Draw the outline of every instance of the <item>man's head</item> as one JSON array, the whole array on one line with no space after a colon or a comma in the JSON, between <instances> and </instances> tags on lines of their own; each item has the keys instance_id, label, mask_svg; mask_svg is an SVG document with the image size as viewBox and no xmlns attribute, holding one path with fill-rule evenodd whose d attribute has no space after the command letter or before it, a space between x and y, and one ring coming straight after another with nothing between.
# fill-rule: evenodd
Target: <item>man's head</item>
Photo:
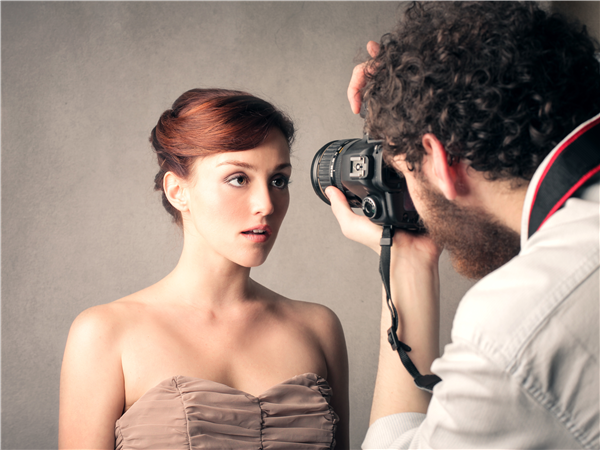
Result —
<instances>
[{"instance_id":1,"label":"man's head","mask_svg":"<svg viewBox=\"0 0 600 450\"><path fill-rule=\"evenodd\" d=\"M600 111L600 68L595 56L596 46L582 26L570 23L561 16L547 14L532 2L423 2L410 7L394 31L383 36L379 53L369 65L366 74L368 80L363 96L368 108L367 129L371 136L384 139L387 159L414 175L411 194L418 198L415 204L434 238L450 250L459 271L473 278L481 277L507 261L519 251L518 234L502 218L502 211L485 201L485 196L473 197L467 188L464 195L451 195L433 181L445 163L452 176L462 173L465 183L471 183L470 173L504 190L509 186L522 191L545 156L574 128ZM434 136L441 148L437 155L437 170L430 170L435 159L425 144L424 136ZM500 197L490 195L490 203Z\"/></svg>"},{"instance_id":2,"label":"man's head","mask_svg":"<svg viewBox=\"0 0 600 450\"><path fill-rule=\"evenodd\" d=\"M364 94L368 108L367 127L371 136L385 138L389 155L405 154L407 162L418 167L424 152L421 141L423 134L432 133L441 141L452 160L467 160L475 170L486 172L489 179L516 178L529 180L544 157L574 128L600 111L600 68L595 56L596 46L583 27L570 23L560 15L549 15L532 2L484 2L430 2L418 3L409 8L394 31L383 36L379 53L369 66Z\"/></svg>"}]
</instances>

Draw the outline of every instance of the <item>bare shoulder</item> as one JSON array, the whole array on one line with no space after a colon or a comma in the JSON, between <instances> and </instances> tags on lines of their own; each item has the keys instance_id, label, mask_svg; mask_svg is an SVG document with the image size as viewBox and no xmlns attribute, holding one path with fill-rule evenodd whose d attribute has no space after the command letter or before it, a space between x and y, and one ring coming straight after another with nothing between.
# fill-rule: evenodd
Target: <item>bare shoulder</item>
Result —
<instances>
[{"instance_id":1,"label":"bare shoulder","mask_svg":"<svg viewBox=\"0 0 600 450\"><path fill-rule=\"evenodd\" d=\"M312 302L289 299L262 286L258 285L260 290L259 295L264 298L271 300L278 315L293 326L305 333L314 337L325 354L326 355L332 355L336 353L344 355L346 351L344 334L341 322L335 312L325 305Z\"/></svg>"},{"instance_id":2,"label":"bare shoulder","mask_svg":"<svg viewBox=\"0 0 600 450\"><path fill-rule=\"evenodd\" d=\"M129 324L137 312L139 314L144 307L144 303L138 293L137 293L112 302L91 307L85 310L78 315L73 322L69 334L69 341L75 341L81 346L104 346L114 348L115 343L119 340L126 331Z\"/></svg>"},{"instance_id":3,"label":"bare shoulder","mask_svg":"<svg viewBox=\"0 0 600 450\"><path fill-rule=\"evenodd\" d=\"M132 304L126 301L118 301L86 309L76 317L71 326L62 363L60 389L59 428L59 448L114 448L114 424L123 411L125 401L123 372L121 360L123 336L130 321Z\"/></svg>"},{"instance_id":4,"label":"bare shoulder","mask_svg":"<svg viewBox=\"0 0 600 450\"><path fill-rule=\"evenodd\" d=\"M75 338L80 342L88 342L100 338L105 339L110 336L117 334L121 321L115 307L111 304L106 304L88 308L79 314L72 323L69 335L69 340Z\"/></svg>"},{"instance_id":5,"label":"bare shoulder","mask_svg":"<svg viewBox=\"0 0 600 450\"><path fill-rule=\"evenodd\" d=\"M340 448L348 448L349 434L348 366L348 356L342 324L335 312L325 305L311 302L288 299L278 294L272 293L278 308L282 311L287 320L293 321L303 333L311 336L320 352L326 365L326 373L325 377L333 392L331 402L333 408L340 418L336 439Z\"/></svg>"},{"instance_id":6,"label":"bare shoulder","mask_svg":"<svg viewBox=\"0 0 600 450\"><path fill-rule=\"evenodd\" d=\"M308 323L317 326L333 325L339 323L339 320L335 312L325 305L312 302L296 300L284 299L290 309L300 318L301 318Z\"/></svg>"},{"instance_id":7,"label":"bare shoulder","mask_svg":"<svg viewBox=\"0 0 600 450\"><path fill-rule=\"evenodd\" d=\"M123 342L132 319L136 301L126 298L114 302L90 307L79 314L72 323L68 336L64 353L61 374L61 397L81 399L84 391L93 385L98 392L118 392L122 397L122 366L121 361ZM65 403L61 398L61 404Z\"/></svg>"},{"instance_id":8,"label":"bare shoulder","mask_svg":"<svg viewBox=\"0 0 600 450\"><path fill-rule=\"evenodd\" d=\"M308 323L338 321L337 316L331 309L324 305L312 302L289 299L255 282L255 287L257 291L257 295L271 303L272 305L276 305L276 309L290 319L295 321L299 321Z\"/></svg>"},{"instance_id":9,"label":"bare shoulder","mask_svg":"<svg viewBox=\"0 0 600 450\"><path fill-rule=\"evenodd\" d=\"M341 322L335 312L325 305L307 301L293 300L275 293L278 297L277 302L285 312L286 316L295 321L300 325L310 330L318 337L320 341L331 339L332 335L343 338L343 334Z\"/></svg>"}]
</instances>

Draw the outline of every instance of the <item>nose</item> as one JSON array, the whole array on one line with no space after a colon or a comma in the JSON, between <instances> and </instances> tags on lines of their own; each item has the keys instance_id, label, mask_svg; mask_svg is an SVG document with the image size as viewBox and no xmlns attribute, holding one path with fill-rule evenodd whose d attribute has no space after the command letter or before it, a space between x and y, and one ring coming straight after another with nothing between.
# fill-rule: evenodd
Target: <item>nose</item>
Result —
<instances>
[{"instance_id":1,"label":"nose","mask_svg":"<svg viewBox=\"0 0 600 450\"><path fill-rule=\"evenodd\" d=\"M252 199L252 213L264 216L272 215L275 210L275 205L272 197L272 193L268 186L257 186L253 194Z\"/></svg>"}]
</instances>

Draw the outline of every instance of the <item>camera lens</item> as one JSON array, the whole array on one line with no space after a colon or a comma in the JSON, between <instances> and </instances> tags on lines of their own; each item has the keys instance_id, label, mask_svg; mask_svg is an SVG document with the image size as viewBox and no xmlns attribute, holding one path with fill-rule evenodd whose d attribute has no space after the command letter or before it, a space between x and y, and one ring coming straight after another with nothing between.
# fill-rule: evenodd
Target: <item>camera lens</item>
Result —
<instances>
[{"instance_id":1,"label":"camera lens","mask_svg":"<svg viewBox=\"0 0 600 450\"><path fill-rule=\"evenodd\" d=\"M338 156L343 150L345 145L349 142L355 141L356 139L332 141L321 148L314 156L311 167L311 180L314 191L325 203L330 204L329 200L324 192L327 187L331 186L335 186L343 192L345 191L341 182L341 177L338 173L339 166L336 162Z\"/></svg>"}]
</instances>

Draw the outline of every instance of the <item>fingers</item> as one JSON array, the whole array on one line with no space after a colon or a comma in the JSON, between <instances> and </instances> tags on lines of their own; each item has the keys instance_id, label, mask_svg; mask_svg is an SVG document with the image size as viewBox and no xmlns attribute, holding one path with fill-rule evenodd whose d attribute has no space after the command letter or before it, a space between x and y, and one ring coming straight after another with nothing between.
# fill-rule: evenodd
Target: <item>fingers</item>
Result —
<instances>
[{"instance_id":1,"label":"fingers","mask_svg":"<svg viewBox=\"0 0 600 450\"><path fill-rule=\"evenodd\" d=\"M367 44L367 50L369 54L372 58L375 58L378 54L380 49L380 45L376 42L371 40Z\"/></svg>"},{"instance_id":2,"label":"fingers","mask_svg":"<svg viewBox=\"0 0 600 450\"><path fill-rule=\"evenodd\" d=\"M337 188L330 186L325 192L330 201L333 214L336 218L345 237L369 247L379 254L381 249L380 242L382 231L382 227L370 221L367 217L358 215L353 212L344 194ZM392 260L397 262L393 264L403 267L413 267L427 268L437 266L441 250L427 235L421 235L400 230L396 230L394 237L394 244L392 248Z\"/></svg>"},{"instance_id":3,"label":"fingers","mask_svg":"<svg viewBox=\"0 0 600 450\"><path fill-rule=\"evenodd\" d=\"M331 203L332 211L338 222L345 237L367 246L379 253L380 250L381 227L373 223L366 217L355 214L350 207L343 193L335 187L329 186L325 192Z\"/></svg>"},{"instance_id":4,"label":"fingers","mask_svg":"<svg viewBox=\"0 0 600 450\"><path fill-rule=\"evenodd\" d=\"M347 94L351 109L354 114L358 114L360 111L362 100L360 91L365 86L366 82L365 71L367 63L363 63L354 67L351 79L348 87ZM380 46L376 41L369 41L367 44L367 51L372 58L375 58L379 52Z\"/></svg>"},{"instance_id":5,"label":"fingers","mask_svg":"<svg viewBox=\"0 0 600 450\"><path fill-rule=\"evenodd\" d=\"M363 63L354 67L351 79L348 87L347 94L351 109L354 114L359 114L362 101L360 90L365 86L366 82L364 70L367 63Z\"/></svg>"}]
</instances>

